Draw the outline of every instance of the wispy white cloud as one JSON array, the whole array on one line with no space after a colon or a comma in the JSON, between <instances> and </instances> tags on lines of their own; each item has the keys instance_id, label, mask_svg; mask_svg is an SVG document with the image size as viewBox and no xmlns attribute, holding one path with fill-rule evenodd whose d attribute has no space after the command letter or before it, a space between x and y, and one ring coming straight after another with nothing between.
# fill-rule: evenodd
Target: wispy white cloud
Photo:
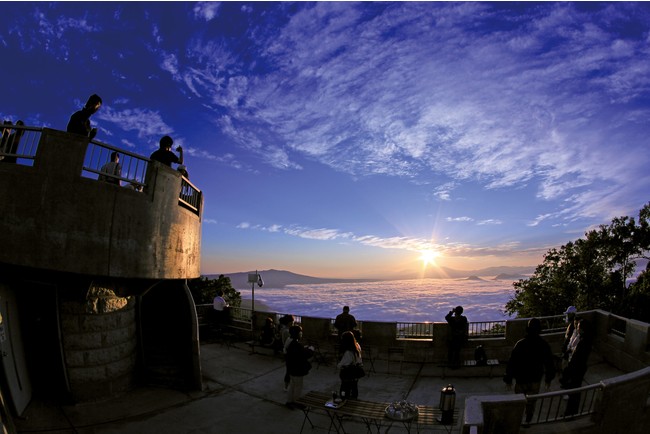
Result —
<instances>
[{"instance_id":1,"label":"wispy white cloud","mask_svg":"<svg viewBox=\"0 0 650 434\"><path fill-rule=\"evenodd\" d=\"M460 217L447 217L445 220L449 222L470 222L474 221L474 219L470 217L466 216L462 216Z\"/></svg>"},{"instance_id":2,"label":"wispy white cloud","mask_svg":"<svg viewBox=\"0 0 650 434\"><path fill-rule=\"evenodd\" d=\"M324 2L303 7L270 38L271 28L251 35L270 69L262 75L242 75L237 56L218 42L195 40L191 47L192 68L179 68L172 62L164 63L169 71L181 77L194 94L208 97L214 105L228 110L228 116L217 118L224 131L248 150L268 157L267 162L277 168L298 169L297 156L305 156L357 176L376 174L407 177L414 180L434 174L447 177L452 182L476 181L486 189L516 188L532 183L541 199L557 202L578 215L585 215L585 211L568 203L568 197L593 197L593 185L610 184L623 194L648 161L621 158L616 149L601 142L611 127L612 103L626 104L650 88L648 53L644 41L613 36L607 14L616 11L616 5L588 16L573 4L547 3L524 17L480 3L454 4L406 3L390 4L374 15L368 13L363 4L343 4ZM487 22L512 19L507 30L491 31ZM630 156L646 147L640 138L627 144ZM441 200L450 200L450 190L441 187L433 192ZM232 69L226 69L206 53L218 53L217 59L225 59ZM602 170L603 158L617 161L610 170ZM636 114L639 120L647 119L649 113L642 110ZM619 114L620 128L630 126ZM244 132L238 125L253 126ZM604 191L596 201L606 198Z\"/></svg>"},{"instance_id":3,"label":"wispy white cloud","mask_svg":"<svg viewBox=\"0 0 650 434\"><path fill-rule=\"evenodd\" d=\"M166 134L173 135L174 129L165 122L159 112L146 109L136 108L118 109L108 106L104 106L97 113L95 117L100 120L110 122L125 131L136 131L138 138L149 139L158 139Z\"/></svg>"},{"instance_id":4,"label":"wispy white cloud","mask_svg":"<svg viewBox=\"0 0 650 434\"><path fill-rule=\"evenodd\" d=\"M197 2L194 7L195 17L206 21L210 21L215 18L218 14L220 7L220 2Z\"/></svg>"},{"instance_id":5,"label":"wispy white cloud","mask_svg":"<svg viewBox=\"0 0 650 434\"><path fill-rule=\"evenodd\" d=\"M438 243L431 240L414 237L399 236L391 237L384 237L373 235L357 235L351 232L343 232L337 229L327 228L312 229L300 226L287 227L280 225L263 226L255 225L245 222L236 226L240 229L258 230L272 232L282 232L287 235L307 239L321 241L333 241L351 243L383 249L394 249L415 252L434 250L447 257L496 256L507 256L517 252L526 252L518 242L509 242L487 247L486 246L472 245L465 243ZM497 221L484 221L478 224L501 224Z\"/></svg>"}]
</instances>

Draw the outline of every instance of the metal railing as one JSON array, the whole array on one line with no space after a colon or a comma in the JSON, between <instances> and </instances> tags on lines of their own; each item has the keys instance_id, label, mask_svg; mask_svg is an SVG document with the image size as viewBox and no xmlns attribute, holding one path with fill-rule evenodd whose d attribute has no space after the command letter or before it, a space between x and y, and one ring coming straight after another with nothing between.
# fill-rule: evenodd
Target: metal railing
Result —
<instances>
[{"instance_id":1,"label":"metal railing","mask_svg":"<svg viewBox=\"0 0 650 434\"><path fill-rule=\"evenodd\" d=\"M125 182L127 187L132 188L137 191L142 191L145 185L145 177L149 163L149 159L102 142L94 140L89 142L84 160L82 176L98 179L100 175L109 178ZM119 164L120 168L118 174L102 172L102 167L111 161L111 154L116 151L120 157Z\"/></svg>"},{"instance_id":2,"label":"metal railing","mask_svg":"<svg viewBox=\"0 0 650 434\"><path fill-rule=\"evenodd\" d=\"M494 321L472 322L469 323L469 339L475 338L496 337L505 337L506 321L504 320L502 321Z\"/></svg>"},{"instance_id":3,"label":"metal railing","mask_svg":"<svg viewBox=\"0 0 650 434\"><path fill-rule=\"evenodd\" d=\"M179 203L187 207L198 214L200 209L201 203L201 191L197 188L186 178L182 176L181 185L181 191L179 197Z\"/></svg>"},{"instance_id":4,"label":"metal railing","mask_svg":"<svg viewBox=\"0 0 650 434\"><path fill-rule=\"evenodd\" d=\"M116 180L118 184L124 182L126 187L138 191L143 191L145 185L145 179L150 161L148 158L139 155L96 140L89 141L84 161L82 176L97 179L104 177ZM186 178L182 176L179 197L179 205L186 207L198 215L200 211L202 200L202 192ZM120 155L119 168L118 174L101 171L104 165L111 161L111 155L114 151Z\"/></svg>"},{"instance_id":5,"label":"metal railing","mask_svg":"<svg viewBox=\"0 0 650 434\"><path fill-rule=\"evenodd\" d=\"M542 327L541 335L560 332L564 332L566 329L568 324L566 323L564 315L553 315L555 316L536 317L540 320Z\"/></svg>"},{"instance_id":6,"label":"metal railing","mask_svg":"<svg viewBox=\"0 0 650 434\"><path fill-rule=\"evenodd\" d=\"M399 340L416 340L433 339L433 335L434 323L428 322L396 322L396 338ZM506 324L506 320L495 321L469 322L469 339L497 338L505 336ZM542 333L546 334L564 331L566 326L563 315L540 317L544 329ZM250 308L233 307L231 310L231 318L238 321L251 321L252 312ZM335 318L329 318L331 335L337 335L338 331L334 326ZM303 321L301 315L291 314L294 318L296 324L300 324ZM357 329L362 332L363 330L363 321L357 321ZM288 313L274 312L278 319ZM209 306L207 305L197 305L197 309L201 306Z\"/></svg>"},{"instance_id":7,"label":"metal railing","mask_svg":"<svg viewBox=\"0 0 650 434\"><path fill-rule=\"evenodd\" d=\"M0 163L12 163L31 166L33 165L38 146L41 136L42 128L38 127L31 127L22 125L0 124L1 131L0 146Z\"/></svg>"},{"instance_id":8,"label":"metal railing","mask_svg":"<svg viewBox=\"0 0 650 434\"><path fill-rule=\"evenodd\" d=\"M589 415L596 412L598 403L600 400L603 388L601 384L594 384L579 388L546 393L526 396L527 406L534 406L533 418L527 423L532 424L540 424L553 422L585 416Z\"/></svg>"},{"instance_id":9,"label":"metal railing","mask_svg":"<svg viewBox=\"0 0 650 434\"><path fill-rule=\"evenodd\" d=\"M433 339L433 323L405 322L397 322L396 327L397 339Z\"/></svg>"}]
</instances>

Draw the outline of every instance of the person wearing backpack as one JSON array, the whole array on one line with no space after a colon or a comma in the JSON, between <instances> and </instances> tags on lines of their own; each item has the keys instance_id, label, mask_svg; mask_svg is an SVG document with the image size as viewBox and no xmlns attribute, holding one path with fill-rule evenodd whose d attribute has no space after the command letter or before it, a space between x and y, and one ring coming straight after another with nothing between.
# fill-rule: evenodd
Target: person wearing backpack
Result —
<instances>
[{"instance_id":1,"label":"person wearing backpack","mask_svg":"<svg viewBox=\"0 0 650 434\"><path fill-rule=\"evenodd\" d=\"M309 359L313 354L313 350L309 348L304 347L300 340L302 336L302 328L297 325L292 325L289 330L291 340L286 350L286 365L290 380L287 390L287 395L286 406L291 409L303 407L295 401L302 395L303 381L304 377L309 373L311 366Z\"/></svg>"}]
</instances>

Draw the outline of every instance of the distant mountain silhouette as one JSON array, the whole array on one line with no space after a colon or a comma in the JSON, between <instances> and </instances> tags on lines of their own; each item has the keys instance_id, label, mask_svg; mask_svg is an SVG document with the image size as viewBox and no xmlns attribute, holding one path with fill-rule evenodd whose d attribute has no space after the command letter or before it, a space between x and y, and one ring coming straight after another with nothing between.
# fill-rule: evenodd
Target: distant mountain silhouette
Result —
<instances>
[{"instance_id":1,"label":"distant mountain silhouette","mask_svg":"<svg viewBox=\"0 0 650 434\"><path fill-rule=\"evenodd\" d=\"M493 280L510 280L515 281L527 277L534 272L535 266L519 267L502 266L469 271L441 268L428 272L425 276L410 274L401 274L389 279L353 279L319 278L294 273L289 271L272 269L268 270L259 270L258 273L262 276L265 287L279 288L295 284L314 284L347 283L369 282L391 280L405 280L425 278L466 278L470 280L484 280L477 276L496 276ZM236 289L250 288L252 284L248 283L248 274L256 273L252 271L224 274L231 279L232 286ZM208 274L208 278L217 278L220 274Z\"/></svg>"},{"instance_id":2,"label":"distant mountain silhouette","mask_svg":"<svg viewBox=\"0 0 650 434\"><path fill-rule=\"evenodd\" d=\"M467 276L466 280L478 281L482 281L485 279L482 279L479 277L475 275L473 275L468 277Z\"/></svg>"},{"instance_id":3,"label":"distant mountain silhouette","mask_svg":"<svg viewBox=\"0 0 650 434\"><path fill-rule=\"evenodd\" d=\"M535 270L535 266L501 266L497 267L492 267L474 270L460 270L444 267L428 269L424 276L405 273L395 277L395 279L417 279L422 277L427 278L466 278L472 276L497 276L503 274L510 274L525 277L528 275L533 274Z\"/></svg>"},{"instance_id":4,"label":"distant mountain silhouette","mask_svg":"<svg viewBox=\"0 0 650 434\"><path fill-rule=\"evenodd\" d=\"M287 271L270 269L271 270L257 270L264 282L264 286L272 288L281 288L288 285L299 284L318 284L341 283L369 282L374 281L378 281L378 279L346 279L320 278L302 275ZM253 274L256 272L254 271L241 272L228 274L223 275L230 278L232 286L236 289L251 288L251 284L248 281L248 274ZM220 274L206 275L210 278L217 278Z\"/></svg>"},{"instance_id":5,"label":"distant mountain silhouette","mask_svg":"<svg viewBox=\"0 0 650 434\"><path fill-rule=\"evenodd\" d=\"M518 274L515 274L501 273L494 278L494 280L506 280L517 281L521 279L525 279L530 276L526 275Z\"/></svg>"}]
</instances>

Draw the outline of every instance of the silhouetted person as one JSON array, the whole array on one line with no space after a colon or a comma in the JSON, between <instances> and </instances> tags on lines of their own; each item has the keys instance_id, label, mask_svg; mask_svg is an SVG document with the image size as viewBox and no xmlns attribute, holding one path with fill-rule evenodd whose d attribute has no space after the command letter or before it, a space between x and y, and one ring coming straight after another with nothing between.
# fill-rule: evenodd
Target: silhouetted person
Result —
<instances>
[{"instance_id":1,"label":"silhouetted person","mask_svg":"<svg viewBox=\"0 0 650 434\"><path fill-rule=\"evenodd\" d=\"M115 151L111 153L111 160L102 166L100 172L121 177L121 166L119 163L119 153ZM120 186L120 180L117 178L100 174L98 180L117 185Z\"/></svg>"},{"instance_id":2,"label":"silhouetted person","mask_svg":"<svg viewBox=\"0 0 650 434\"><path fill-rule=\"evenodd\" d=\"M177 167L178 172L182 175L187 179L189 179L189 174L185 165L181 164Z\"/></svg>"},{"instance_id":3,"label":"silhouetted person","mask_svg":"<svg viewBox=\"0 0 650 434\"><path fill-rule=\"evenodd\" d=\"M215 324L218 328L222 328L228 321L229 310L229 305L223 296L224 295L223 291L220 289L218 289L216 295L213 300L213 315Z\"/></svg>"},{"instance_id":4,"label":"silhouetted person","mask_svg":"<svg viewBox=\"0 0 650 434\"><path fill-rule=\"evenodd\" d=\"M515 393L522 393L526 395L534 395L539 393L542 377L545 378L546 391L550 388L550 384L555 376L556 371L552 352L548 343L540 336L541 328L541 322L536 318L531 318L528 323L526 336L515 344L510 357L503 380L506 384L506 388L510 390L513 378L515 382ZM535 407L535 400L528 399L526 405L526 422L531 422Z\"/></svg>"},{"instance_id":5,"label":"silhouetted person","mask_svg":"<svg viewBox=\"0 0 650 434\"><path fill-rule=\"evenodd\" d=\"M352 331L346 331L341 336L340 350L342 357L337 366L340 370L339 376L341 380L341 384L339 392L342 399L358 399L358 378L355 374L354 366L363 364L361 353L361 348Z\"/></svg>"},{"instance_id":6,"label":"silhouetted person","mask_svg":"<svg viewBox=\"0 0 650 434\"><path fill-rule=\"evenodd\" d=\"M568 324L565 333L565 337L561 352L565 354L569 343L571 339L575 329L575 321L577 310L575 306L569 306L565 312L564 311L565 317L565 322Z\"/></svg>"},{"instance_id":7,"label":"silhouetted person","mask_svg":"<svg viewBox=\"0 0 650 434\"><path fill-rule=\"evenodd\" d=\"M3 128L2 138L0 144L0 150L8 154L17 154L19 143L24 133L24 129L14 129L10 134L11 128ZM1 159L0 161L7 163L16 163L18 158L14 155L8 155ZM24 126L24 122L22 120L18 120L15 126ZM11 121L5 121L4 125L11 125Z\"/></svg>"},{"instance_id":8,"label":"silhouetted person","mask_svg":"<svg viewBox=\"0 0 650 434\"><path fill-rule=\"evenodd\" d=\"M97 132L97 128L91 128L90 117L91 116L98 111L102 104L102 99L97 94L93 94L89 98L84 107L80 110L72 114L68 123L66 131L68 132L85 136L92 140L95 136Z\"/></svg>"},{"instance_id":9,"label":"silhouetted person","mask_svg":"<svg viewBox=\"0 0 650 434\"><path fill-rule=\"evenodd\" d=\"M469 323L466 317L462 315L463 311L463 306L457 306L448 313L445 318L449 325L448 334L448 365L452 368L458 368L460 365L460 354L461 350L468 338Z\"/></svg>"},{"instance_id":10,"label":"silhouetted person","mask_svg":"<svg viewBox=\"0 0 650 434\"><path fill-rule=\"evenodd\" d=\"M183 150L181 146L179 146L175 149L179 152L178 158L171 150L173 143L173 139L169 136L166 135L161 138L159 145L159 149L153 152L150 157L151 160L158 161L170 167L172 163L183 164Z\"/></svg>"},{"instance_id":11,"label":"silhouetted person","mask_svg":"<svg viewBox=\"0 0 650 434\"><path fill-rule=\"evenodd\" d=\"M276 339L276 331L274 321L272 317L268 317L265 319L265 323L262 329L260 336L260 344L264 346L268 346L273 347Z\"/></svg>"},{"instance_id":12,"label":"silhouetted person","mask_svg":"<svg viewBox=\"0 0 650 434\"><path fill-rule=\"evenodd\" d=\"M579 319L576 324L576 328L567 347L568 359L567 366L563 369L560 381L562 389L571 389L581 387L587 368L588 357L592 348L592 341L593 337L590 325L585 319ZM580 400L580 393L569 394L569 396L565 412L565 416L577 414Z\"/></svg>"},{"instance_id":13,"label":"silhouetted person","mask_svg":"<svg viewBox=\"0 0 650 434\"><path fill-rule=\"evenodd\" d=\"M357 327L357 323L355 317L349 313L350 309L349 306L344 306L341 314L336 316L334 325L336 329L337 328L339 339L343 333L347 331L351 331Z\"/></svg>"},{"instance_id":14,"label":"silhouetted person","mask_svg":"<svg viewBox=\"0 0 650 434\"><path fill-rule=\"evenodd\" d=\"M286 406L292 409L297 407L302 409L302 406L295 401L302 395L303 381L303 377L307 375L311 369L311 365L308 359L314 354L311 349L304 347L300 340L302 336L302 327L294 325L289 328L290 336L290 341L287 347L285 360L290 379L287 395Z\"/></svg>"}]
</instances>

